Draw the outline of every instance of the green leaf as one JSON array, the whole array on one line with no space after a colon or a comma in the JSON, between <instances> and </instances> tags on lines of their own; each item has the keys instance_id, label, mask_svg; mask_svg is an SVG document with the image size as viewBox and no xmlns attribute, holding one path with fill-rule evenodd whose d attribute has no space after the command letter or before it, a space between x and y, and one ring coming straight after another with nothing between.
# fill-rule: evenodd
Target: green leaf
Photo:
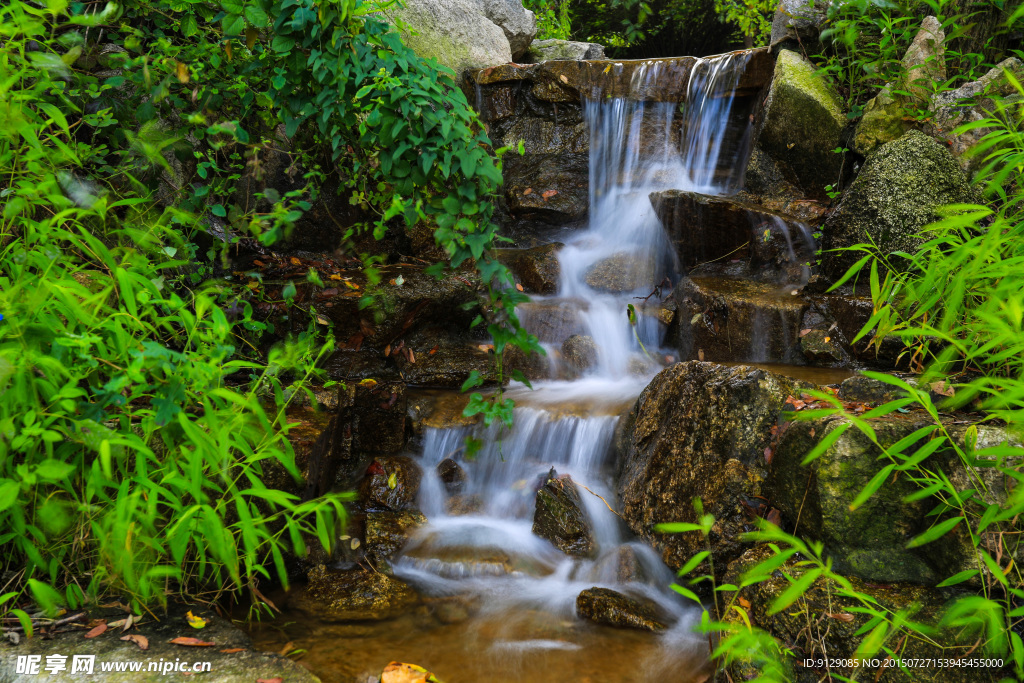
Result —
<instances>
[{"instance_id":1,"label":"green leaf","mask_svg":"<svg viewBox=\"0 0 1024 683\"><path fill-rule=\"evenodd\" d=\"M16 482L10 479L0 480L0 513L10 508L18 498L20 490L20 485Z\"/></svg>"},{"instance_id":2,"label":"green leaf","mask_svg":"<svg viewBox=\"0 0 1024 683\"><path fill-rule=\"evenodd\" d=\"M777 613L787 608L807 592L807 591L822 574L825 570L819 566L804 573L783 592L772 604L767 613L769 616Z\"/></svg>"},{"instance_id":3,"label":"green leaf","mask_svg":"<svg viewBox=\"0 0 1024 683\"><path fill-rule=\"evenodd\" d=\"M940 588L959 584L979 574L979 570L974 569L962 571L936 585Z\"/></svg>"},{"instance_id":4,"label":"green leaf","mask_svg":"<svg viewBox=\"0 0 1024 683\"><path fill-rule=\"evenodd\" d=\"M848 422L834 427L829 433L825 435L803 459L800 465L806 465L815 460L825 453L845 432L853 424Z\"/></svg>"},{"instance_id":5,"label":"green leaf","mask_svg":"<svg viewBox=\"0 0 1024 683\"><path fill-rule=\"evenodd\" d=\"M944 536L957 526L963 519L962 517L954 517L936 524L925 532L910 541L907 545L908 548L918 547L934 541Z\"/></svg>"},{"instance_id":6,"label":"green leaf","mask_svg":"<svg viewBox=\"0 0 1024 683\"><path fill-rule=\"evenodd\" d=\"M296 288L293 282L289 281L282 289L281 295L286 301L290 301L294 299L296 295Z\"/></svg>"},{"instance_id":7,"label":"green leaf","mask_svg":"<svg viewBox=\"0 0 1024 683\"><path fill-rule=\"evenodd\" d=\"M849 506L850 511L856 510L875 494L895 468L895 464L890 464L875 474L865 487L861 491Z\"/></svg>"},{"instance_id":8,"label":"green leaf","mask_svg":"<svg viewBox=\"0 0 1024 683\"><path fill-rule=\"evenodd\" d=\"M42 478L56 481L63 480L75 470L74 465L53 459L47 459L40 463L35 470L36 475Z\"/></svg>"},{"instance_id":9,"label":"green leaf","mask_svg":"<svg viewBox=\"0 0 1024 683\"><path fill-rule=\"evenodd\" d=\"M698 553L689 559L677 573L678 576L685 576L695 569L700 564L710 555L710 551L703 551Z\"/></svg>"}]
</instances>

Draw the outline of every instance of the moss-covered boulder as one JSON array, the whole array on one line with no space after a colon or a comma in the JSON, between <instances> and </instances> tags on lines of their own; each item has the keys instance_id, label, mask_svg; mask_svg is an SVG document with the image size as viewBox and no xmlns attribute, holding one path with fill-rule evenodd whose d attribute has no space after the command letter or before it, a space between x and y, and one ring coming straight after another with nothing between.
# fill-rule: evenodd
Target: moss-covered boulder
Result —
<instances>
[{"instance_id":1,"label":"moss-covered boulder","mask_svg":"<svg viewBox=\"0 0 1024 683\"><path fill-rule=\"evenodd\" d=\"M938 219L937 208L945 204L968 203L977 199L967 177L949 151L933 139L918 131L911 131L899 139L882 146L869 155L857 178L844 194L839 205L824 223L822 268L826 275L839 278L857 258L859 253L830 251L872 240L884 254L900 251L912 253L921 242L918 234L923 226Z\"/></svg>"},{"instance_id":2,"label":"moss-covered boulder","mask_svg":"<svg viewBox=\"0 0 1024 683\"><path fill-rule=\"evenodd\" d=\"M570 375L577 376L597 365L599 358L599 349L592 336L576 334L566 339L561 345L561 357Z\"/></svg>"},{"instance_id":3,"label":"moss-covered boulder","mask_svg":"<svg viewBox=\"0 0 1024 683\"><path fill-rule=\"evenodd\" d=\"M631 597L607 588L594 587L583 591L578 596L576 602L576 612L579 617L599 624L621 628L627 628L654 632L665 630L668 620L655 603L647 599Z\"/></svg>"},{"instance_id":4,"label":"moss-covered boulder","mask_svg":"<svg viewBox=\"0 0 1024 683\"><path fill-rule=\"evenodd\" d=\"M700 518L693 505L693 498L701 498L705 512L717 518L709 539L716 570L721 571L746 549L739 535L754 528L758 497L767 496L762 483L765 475L764 450L769 446L787 396L799 394L801 385L795 380L749 366L728 367L706 362L694 361L675 364L655 377L624 420L624 433L618 444L622 452L618 488L622 516L634 533L652 543L670 567L677 569L707 545L699 533L665 534L654 532L654 524L669 522L695 522Z\"/></svg>"},{"instance_id":5,"label":"moss-covered boulder","mask_svg":"<svg viewBox=\"0 0 1024 683\"><path fill-rule=\"evenodd\" d=\"M766 580L744 587L739 594L738 603L743 606L752 625L763 629L794 651L797 661L788 679L798 683L809 683L851 676L855 672L849 667L805 667L799 663L805 659L851 661L865 635L862 631L871 616L860 610L865 605L856 599L840 595L838 585L820 578L812 584L802 599L778 613L769 614L772 603L792 585L779 570ZM939 591L909 584L896 583L883 585L850 578L852 588L874 602L876 609L894 612L904 609L912 610L916 622L935 626L949 596ZM931 641L918 637L899 637L900 656L906 659L954 658L968 656L977 638L950 630L936 633ZM913 667L913 679L935 683L965 683L997 681L1009 672L993 668L939 667ZM726 575L727 582L740 585L743 573L772 555L771 550L764 546L752 549L730 567ZM860 670L858 679L892 683L908 680L906 674L897 667ZM750 680L754 671L744 671L732 665L733 680ZM741 624L743 618L733 609L723 615L724 621ZM783 570L796 578L803 571L791 562ZM886 656L884 651L876 655L882 661Z\"/></svg>"},{"instance_id":6,"label":"moss-covered boulder","mask_svg":"<svg viewBox=\"0 0 1024 683\"><path fill-rule=\"evenodd\" d=\"M537 492L532 530L536 535L549 540L560 550L569 555L580 557L589 557L594 554L596 547L590 523L581 501L579 492L575 483L568 475L559 476L553 469L544 484Z\"/></svg>"},{"instance_id":7,"label":"moss-covered boulder","mask_svg":"<svg viewBox=\"0 0 1024 683\"><path fill-rule=\"evenodd\" d=\"M359 487L359 501L366 510L385 510L400 511L411 507L418 492L422 476L419 466L408 456L381 456L371 462Z\"/></svg>"},{"instance_id":8,"label":"moss-covered boulder","mask_svg":"<svg viewBox=\"0 0 1024 683\"><path fill-rule=\"evenodd\" d=\"M912 123L906 119L904 100L892 93L893 85L886 85L877 95L866 103L861 120L857 124L853 140L853 149L862 155L866 155L881 145L891 142L901 137L912 128Z\"/></svg>"},{"instance_id":9,"label":"moss-covered boulder","mask_svg":"<svg viewBox=\"0 0 1024 683\"><path fill-rule=\"evenodd\" d=\"M310 571L307 586L295 590L289 597L289 606L328 622L378 621L392 618L409 610L419 604L419 597L413 589L402 581L380 572L367 569L337 570L321 565Z\"/></svg>"},{"instance_id":10,"label":"moss-covered boulder","mask_svg":"<svg viewBox=\"0 0 1024 683\"><path fill-rule=\"evenodd\" d=\"M831 558L838 572L872 581L934 585L961 571L977 568L977 559L965 529L955 528L944 538L915 548L907 548L909 541L942 520L929 516L939 501L930 497L906 503L907 496L921 489L908 474L895 470L874 495L853 511L849 507L872 478L887 464L879 448L863 433L851 425L814 462L802 467L801 462L815 446L848 423L844 417L787 423L774 450L768 482L784 523L795 527L798 534L824 542L826 555ZM930 423L921 411L873 419L871 423L879 443L888 447ZM942 471L963 490L975 486L956 453L939 450L925 464ZM982 468L974 475L983 479L987 490L979 494L988 502L1005 501L1009 485L989 468ZM982 426L978 432L978 448L998 445L1009 438L1003 429ZM962 443L964 427L951 420L947 428ZM923 437L916 447L923 447L929 439Z\"/></svg>"},{"instance_id":11,"label":"moss-covered boulder","mask_svg":"<svg viewBox=\"0 0 1024 683\"><path fill-rule=\"evenodd\" d=\"M364 523L365 547L366 555L379 566L383 566L388 561L406 544L412 531L418 527L425 525L427 520L423 514L416 510L391 511L386 510L368 512Z\"/></svg>"},{"instance_id":12,"label":"moss-covered boulder","mask_svg":"<svg viewBox=\"0 0 1024 683\"><path fill-rule=\"evenodd\" d=\"M832 85L817 71L815 67L796 52L783 49L778 54L774 75L764 107L762 123L757 145L779 164L785 175L793 180L810 196L823 196L825 184L837 182L844 157L833 152L840 144L840 136L846 124L841 100Z\"/></svg>"}]
</instances>

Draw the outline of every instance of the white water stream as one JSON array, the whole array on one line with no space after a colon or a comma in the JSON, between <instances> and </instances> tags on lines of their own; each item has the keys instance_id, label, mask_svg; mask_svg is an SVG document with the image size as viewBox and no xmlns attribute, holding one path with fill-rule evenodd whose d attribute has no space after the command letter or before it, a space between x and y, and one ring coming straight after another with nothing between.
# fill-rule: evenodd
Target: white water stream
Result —
<instances>
[{"instance_id":1,"label":"white water stream","mask_svg":"<svg viewBox=\"0 0 1024 683\"><path fill-rule=\"evenodd\" d=\"M561 277L558 295L538 300L577 308L583 328L597 344L599 361L575 382L536 382L534 391L513 387L508 393L518 404L512 432L462 427L426 430L421 461L424 477L418 504L430 523L417 532L393 566L396 574L428 595L475 595L483 613L493 616L527 610L548 614L552 620L574 620L576 595L595 585L653 599L673 616L675 625L659 637L664 644L656 662L637 663L638 670L658 671L675 660L692 662L708 644L691 631L699 612L669 589L674 577L653 549L635 540L609 506L616 507L610 449L621 411L629 405L660 368L662 324L653 316L640 315L635 334L625 307L648 295L665 278L677 278L678 267L671 244L649 204L650 191L680 188L708 194L730 194L742 181L746 132L727 127L733 92L748 56L741 53L700 60L691 72L685 104L604 97L603 83L597 83L583 104L590 135L590 224L560 251ZM598 550L595 559L570 558L531 532L536 492L552 467L577 482ZM461 495L477 504L472 514L449 514L445 489L436 471L437 464L454 455L468 475ZM570 650L578 646L566 638L532 637L511 633L494 641L492 649L506 659L546 650ZM612 274L635 268L626 288L613 292L587 276L593 268L615 256ZM655 90L664 74L656 60L635 68L631 89L634 93ZM639 580L620 583L617 567L623 547L639 567ZM486 444L474 460L467 462L457 456L470 432ZM739 160L722 155L741 150ZM651 673L643 680L664 680Z\"/></svg>"}]
</instances>

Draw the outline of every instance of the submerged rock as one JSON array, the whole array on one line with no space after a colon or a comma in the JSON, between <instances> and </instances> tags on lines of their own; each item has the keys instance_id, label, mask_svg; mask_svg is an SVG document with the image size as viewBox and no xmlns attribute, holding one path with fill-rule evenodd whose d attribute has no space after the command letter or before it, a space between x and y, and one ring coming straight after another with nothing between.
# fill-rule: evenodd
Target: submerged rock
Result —
<instances>
[{"instance_id":1,"label":"submerged rock","mask_svg":"<svg viewBox=\"0 0 1024 683\"><path fill-rule=\"evenodd\" d=\"M580 557L591 557L596 549L593 533L576 485L568 475L559 476L552 470L547 480L537 492L532 530L534 534L549 540L560 550L569 555Z\"/></svg>"},{"instance_id":2,"label":"submerged rock","mask_svg":"<svg viewBox=\"0 0 1024 683\"><path fill-rule=\"evenodd\" d=\"M364 528L366 555L378 563L386 562L407 543L411 531L418 527L425 525L427 521L425 516L417 510L406 510L402 511L375 511L367 513Z\"/></svg>"},{"instance_id":3,"label":"submerged rock","mask_svg":"<svg viewBox=\"0 0 1024 683\"><path fill-rule=\"evenodd\" d=\"M822 269L826 275L838 279L861 253L829 251L873 240L884 256L896 251L911 253L923 242L918 234L923 226L938 219L937 209L942 205L974 202L976 197L968 179L950 152L930 137L918 131L910 131L900 139L882 146L869 156L858 176L844 194L839 205L824 223Z\"/></svg>"},{"instance_id":4,"label":"submerged rock","mask_svg":"<svg viewBox=\"0 0 1024 683\"><path fill-rule=\"evenodd\" d=\"M630 597L608 588L595 587L582 591L578 596L576 602L576 612L578 617L592 621L599 624L621 628L627 628L654 632L664 630L667 626L667 620L654 601Z\"/></svg>"},{"instance_id":5,"label":"submerged rock","mask_svg":"<svg viewBox=\"0 0 1024 683\"><path fill-rule=\"evenodd\" d=\"M754 529L754 518L749 501L766 494L763 486L765 449L769 446L787 396L798 395L803 385L792 379L748 366L728 367L706 362L692 361L674 365L657 375L640 396L629 416L624 419L623 453L618 486L622 517L634 533L652 543L669 566L676 570L710 543L716 569L720 572L746 549L739 536ZM693 498L701 498L705 514L715 515L716 523L707 542L699 533L675 534L655 533L654 525L665 522L696 522L700 515L694 509Z\"/></svg>"},{"instance_id":6,"label":"submerged rock","mask_svg":"<svg viewBox=\"0 0 1024 683\"><path fill-rule=\"evenodd\" d=\"M825 184L838 182L844 157L832 151L840 146L840 136L847 123L841 100L832 85L819 73L813 65L794 51L784 49L779 52L774 77L764 106L762 126L758 136L758 146L780 165L785 176L793 179L808 196L823 196Z\"/></svg>"},{"instance_id":7,"label":"submerged rock","mask_svg":"<svg viewBox=\"0 0 1024 683\"><path fill-rule=\"evenodd\" d=\"M629 545L622 545L612 551L601 556L594 566L594 579L599 582L618 583L643 582L646 578L642 564L634 548Z\"/></svg>"},{"instance_id":8,"label":"submerged rock","mask_svg":"<svg viewBox=\"0 0 1024 683\"><path fill-rule=\"evenodd\" d=\"M453 496L462 492L467 476L463 468L458 462L451 458L447 458L437 465L437 472L448 494Z\"/></svg>"},{"instance_id":9,"label":"submerged rock","mask_svg":"<svg viewBox=\"0 0 1024 683\"><path fill-rule=\"evenodd\" d=\"M376 458L368 468L359 489L359 501L369 510L384 509L398 511L409 508L414 502L418 492L422 475L418 465L408 456L393 456Z\"/></svg>"},{"instance_id":10,"label":"submerged rock","mask_svg":"<svg viewBox=\"0 0 1024 683\"><path fill-rule=\"evenodd\" d=\"M574 374L580 374L593 367L597 364L599 356L597 344L592 336L576 334L562 342L561 351L563 361L573 370Z\"/></svg>"},{"instance_id":11,"label":"submerged rock","mask_svg":"<svg viewBox=\"0 0 1024 683\"><path fill-rule=\"evenodd\" d=\"M528 249L502 249L494 250L494 257L509 268L528 293L551 294L557 291L560 274L560 265L556 254L564 245L560 243L552 243Z\"/></svg>"},{"instance_id":12,"label":"submerged rock","mask_svg":"<svg viewBox=\"0 0 1024 683\"><path fill-rule=\"evenodd\" d=\"M604 46L596 43L554 39L534 40L530 46L528 56L531 62L540 62L558 60L597 60L605 58Z\"/></svg>"},{"instance_id":13,"label":"submerged rock","mask_svg":"<svg viewBox=\"0 0 1024 683\"><path fill-rule=\"evenodd\" d=\"M623 252L598 261L586 271L584 278L587 285L598 290L613 293L621 293L633 291L644 287L653 288L654 284L653 263L634 254Z\"/></svg>"},{"instance_id":14,"label":"submerged rock","mask_svg":"<svg viewBox=\"0 0 1024 683\"><path fill-rule=\"evenodd\" d=\"M289 599L289 605L327 622L376 621L392 618L412 608L420 601L413 589L400 580L376 571L359 569L347 571L334 570L321 565L309 572L309 585L297 590Z\"/></svg>"}]
</instances>

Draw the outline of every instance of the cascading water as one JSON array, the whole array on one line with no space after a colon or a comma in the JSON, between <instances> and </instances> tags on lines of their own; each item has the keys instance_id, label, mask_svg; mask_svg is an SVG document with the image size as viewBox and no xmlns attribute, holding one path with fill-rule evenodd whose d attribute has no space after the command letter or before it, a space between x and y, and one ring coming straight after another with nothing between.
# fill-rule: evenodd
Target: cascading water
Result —
<instances>
[{"instance_id":1,"label":"cascading water","mask_svg":"<svg viewBox=\"0 0 1024 683\"><path fill-rule=\"evenodd\" d=\"M429 596L467 595L477 602L479 619L492 625L487 655L507 666L520 658L581 647L557 625L574 620L576 595L595 585L653 599L668 612L674 625L660 637L646 664L638 661L635 680L687 680L682 670L698 667L707 643L691 633L697 613L669 589L673 576L653 550L633 540L617 515L609 459L618 417L660 367L661 322L641 311L633 326L626 306L646 296L664 279L677 277L675 253L648 200L650 191L677 188L715 194L730 193L742 180L749 126L731 121L733 94L748 56L740 53L697 61L690 71L685 103L646 101L640 94L657 91L664 75L660 61L635 66L629 96L608 98L600 80L584 100L584 112L590 136L590 224L560 251L561 276L558 294L533 304L572 311L575 324L597 345L597 362L574 381L536 382L534 391L515 387L507 393L518 405L512 432L500 433L498 427L427 429L420 463L424 474L418 504L430 522L416 532L394 565L395 573ZM592 558L571 558L531 532L536 492L552 468L577 483L596 549ZM485 443L475 460L460 463L467 476L455 506L436 469L442 461L460 455L467 435ZM626 578L618 568L623 552L631 558L636 571ZM523 632L520 615L530 614L534 624ZM659 665L677 672L663 679ZM564 673L554 672L549 680L564 680ZM528 328L532 323L531 314L522 316Z\"/></svg>"}]
</instances>

